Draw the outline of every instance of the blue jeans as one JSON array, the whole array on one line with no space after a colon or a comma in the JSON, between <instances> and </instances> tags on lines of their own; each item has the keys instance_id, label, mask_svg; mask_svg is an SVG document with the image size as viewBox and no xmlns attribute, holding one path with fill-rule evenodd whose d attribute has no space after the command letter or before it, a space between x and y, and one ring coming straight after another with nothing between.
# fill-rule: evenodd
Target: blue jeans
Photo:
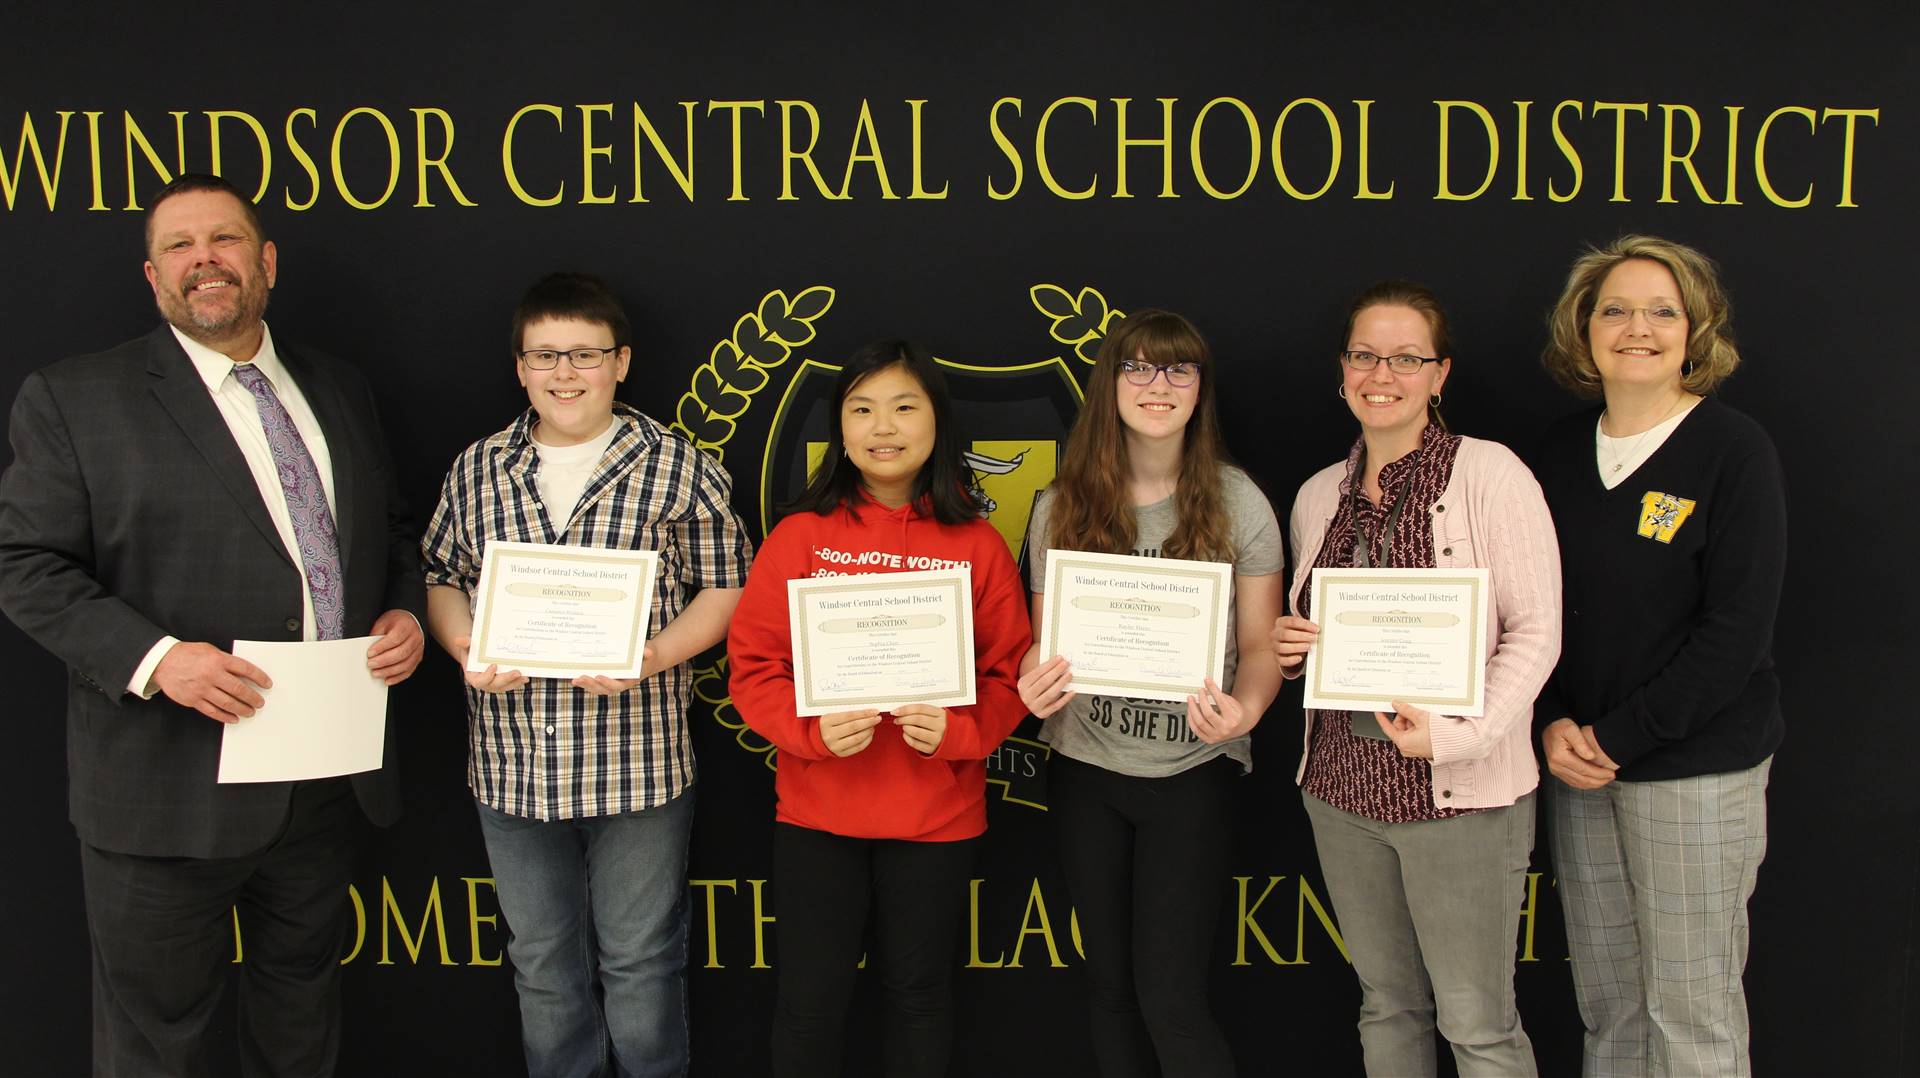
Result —
<instances>
[{"instance_id":1,"label":"blue jeans","mask_svg":"<svg viewBox=\"0 0 1920 1078\"><path fill-rule=\"evenodd\" d=\"M507 951L514 967L526 1061L532 1078L570 1078L606 1074L610 1055L618 1075L681 1075L689 1066L685 976L689 915L685 870L694 796L691 786L681 796L657 808L608 816L544 822L507 815L476 802L509 938Z\"/></svg>"}]
</instances>

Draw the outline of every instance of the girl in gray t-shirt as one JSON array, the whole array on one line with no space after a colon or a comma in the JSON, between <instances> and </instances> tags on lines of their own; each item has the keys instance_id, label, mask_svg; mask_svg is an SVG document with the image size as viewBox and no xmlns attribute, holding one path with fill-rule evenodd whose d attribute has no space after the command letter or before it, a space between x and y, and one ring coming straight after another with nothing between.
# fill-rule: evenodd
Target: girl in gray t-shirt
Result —
<instances>
[{"instance_id":1,"label":"girl in gray t-shirt","mask_svg":"<svg viewBox=\"0 0 1920 1078\"><path fill-rule=\"evenodd\" d=\"M1209 958L1234 830L1229 783L1251 767L1248 733L1274 698L1282 679L1267 634L1280 610L1282 554L1272 506L1244 472L1227 462L1215 406L1218 371L1204 340L1187 320L1169 312L1143 309L1115 324L1101 346L1055 482L1037 502L1029 533L1036 639L1048 548L1232 563L1235 585L1223 682L1181 703L1067 693L1072 671L1067 656L1041 662L1037 645L1025 658L1019 684L1022 700L1043 722L1042 737L1050 743L1049 815L1086 944L1095 1055L1103 1073L1231 1074L1234 1061L1207 1002Z\"/></svg>"}]
</instances>

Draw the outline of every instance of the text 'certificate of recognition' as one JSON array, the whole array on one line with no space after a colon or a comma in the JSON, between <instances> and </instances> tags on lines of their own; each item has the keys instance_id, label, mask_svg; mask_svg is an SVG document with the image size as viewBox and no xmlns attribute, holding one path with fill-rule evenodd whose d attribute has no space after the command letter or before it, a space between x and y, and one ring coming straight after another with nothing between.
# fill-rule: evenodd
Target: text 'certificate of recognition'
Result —
<instances>
[{"instance_id":1,"label":"text 'certificate of recognition'","mask_svg":"<svg viewBox=\"0 0 1920 1078\"><path fill-rule=\"evenodd\" d=\"M1388 711L1396 700L1448 715L1484 715L1484 629L1490 575L1487 569L1354 569L1316 568L1312 570L1310 610L1321 631L1306 660L1304 704L1309 708Z\"/></svg>"},{"instance_id":2,"label":"text 'certificate of recognition'","mask_svg":"<svg viewBox=\"0 0 1920 1078\"><path fill-rule=\"evenodd\" d=\"M479 672L491 665L532 676L571 679L587 674L623 679L637 677L641 670L658 560L656 552L493 540L486 545L466 670Z\"/></svg>"},{"instance_id":3,"label":"text 'certificate of recognition'","mask_svg":"<svg viewBox=\"0 0 1920 1078\"><path fill-rule=\"evenodd\" d=\"M1064 654L1072 664L1070 687L1074 692L1173 701L1204 693L1203 680L1210 677L1217 685L1223 680L1233 581L1231 564L1054 549L1047 552L1040 661Z\"/></svg>"},{"instance_id":4,"label":"text 'certificate of recognition'","mask_svg":"<svg viewBox=\"0 0 1920 1078\"><path fill-rule=\"evenodd\" d=\"M810 716L868 708L887 710L912 702L944 707L970 705L976 702L970 567L962 566L949 569L788 580L788 591L797 715Z\"/></svg>"}]
</instances>

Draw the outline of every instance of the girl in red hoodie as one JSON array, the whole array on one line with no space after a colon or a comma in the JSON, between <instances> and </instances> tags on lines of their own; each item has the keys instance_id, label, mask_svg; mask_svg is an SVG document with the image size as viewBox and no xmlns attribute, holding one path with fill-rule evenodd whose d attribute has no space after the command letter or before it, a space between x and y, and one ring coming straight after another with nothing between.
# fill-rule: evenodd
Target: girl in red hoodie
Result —
<instances>
[{"instance_id":1,"label":"girl in red hoodie","mask_svg":"<svg viewBox=\"0 0 1920 1078\"><path fill-rule=\"evenodd\" d=\"M953 1028L951 980L967 885L986 820L984 760L1026 714L1015 685L1018 664L1032 641L1025 600L1007 545L983 516L943 377L923 348L893 339L857 351L838 375L828 451L805 492L761 546L727 640L733 703L747 723L779 748L774 862L778 987L772 1038L775 1075L839 1075L847 1012L871 920L871 960L879 969L887 997L883 1071L889 1075L944 1074L949 1069ZM958 562L971 565L977 702L969 708L908 704L886 713L870 709L807 717L796 716L786 584L795 578L950 567Z\"/></svg>"}]
</instances>

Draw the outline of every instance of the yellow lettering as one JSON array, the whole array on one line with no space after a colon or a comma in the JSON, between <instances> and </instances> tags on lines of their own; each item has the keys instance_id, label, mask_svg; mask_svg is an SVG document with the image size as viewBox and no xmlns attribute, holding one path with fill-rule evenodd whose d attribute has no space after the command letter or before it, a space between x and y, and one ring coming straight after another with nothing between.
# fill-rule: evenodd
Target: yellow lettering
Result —
<instances>
[{"instance_id":1,"label":"yellow lettering","mask_svg":"<svg viewBox=\"0 0 1920 1078\"><path fill-rule=\"evenodd\" d=\"M984 879L974 878L969 881L969 957L965 968L1002 968L1005 963L1004 950L991 962L983 960L980 951L979 895Z\"/></svg>"},{"instance_id":2,"label":"yellow lettering","mask_svg":"<svg viewBox=\"0 0 1920 1078\"><path fill-rule=\"evenodd\" d=\"M1068 97L1058 99L1051 103L1043 113L1036 132L1035 142L1037 171L1044 186L1057 197L1072 200L1083 200L1093 198L1099 181L1097 171L1088 186L1078 191L1065 189L1057 182L1048 162L1046 154L1047 133L1054 113L1065 105L1072 104L1085 109L1092 119L1093 125L1097 127L1097 103L1091 99L1083 97Z\"/></svg>"},{"instance_id":3,"label":"yellow lettering","mask_svg":"<svg viewBox=\"0 0 1920 1078\"><path fill-rule=\"evenodd\" d=\"M1358 110L1358 167L1357 188L1354 196L1355 200L1389 200L1393 197L1395 185L1391 180L1385 192L1372 190L1370 183L1370 108L1374 100L1354 100Z\"/></svg>"},{"instance_id":4,"label":"yellow lettering","mask_svg":"<svg viewBox=\"0 0 1920 1078\"><path fill-rule=\"evenodd\" d=\"M429 927L433 928L439 952L439 964L445 966L456 965L449 953L440 892L437 877L433 878L421 924L417 933L410 933L391 887L390 880L382 876L382 898L381 955L377 965L392 965L389 926L397 927L411 962L417 964L426 940Z\"/></svg>"},{"instance_id":5,"label":"yellow lettering","mask_svg":"<svg viewBox=\"0 0 1920 1078\"><path fill-rule=\"evenodd\" d=\"M803 165L819 194L828 199L836 200L842 197L832 190L812 158L820 133L820 116L814 105L802 100L779 100L782 128L782 188L778 200L792 201L798 198L793 192L793 164L797 161ZM808 135L804 149L795 149L793 116L797 112L807 117Z\"/></svg>"},{"instance_id":6,"label":"yellow lettering","mask_svg":"<svg viewBox=\"0 0 1920 1078\"><path fill-rule=\"evenodd\" d=\"M1837 204L1837 208L1857 208L1857 203L1853 201L1852 193L1856 122L1860 118L1870 118L1877 127L1880 114L1880 109L1843 109L1827 108L1822 115L1822 122L1837 117L1843 118L1844 128L1842 186L1841 198Z\"/></svg>"},{"instance_id":7,"label":"yellow lettering","mask_svg":"<svg viewBox=\"0 0 1920 1078\"><path fill-rule=\"evenodd\" d=\"M58 111L59 125L54 164L50 173L36 133L31 114L23 111L21 136L11 169L0 158L0 193L8 210L13 210L20 181L26 166L27 154L31 153L49 211L54 210L59 179L62 169L69 126L73 111Z\"/></svg>"},{"instance_id":8,"label":"yellow lettering","mask_svg":"<svg viewBox=\"0 0 1920 1078\"><path fill-rule=\"evenodd\" d=\"M353 961L360 953L364 945L367 933L367 920L364 900L354 885L349 883L347 888L349 901L353 909L354 925L353 943L347 954L342 958L340 964L345 965Z\"/></svg>"},{"instance_id":9,"label":"yellow lettering","mask_svg":"<svg viewBox=\"0 0 1920 1078\"><path fill-rule=\"evenodd\" d=\"M231 908L230 912L234 941L234 956L230 964L243 964L243 940L237 906Z\"/></svg>"},{"instance_id":10,"label":"yellow lettering","mask_svg":"<svg viewBox=\"0 0 1920 1078\"><path fill-rule=\"evenodd\" d=\"M1044 943L1048 953L1050 966L1054 968L1064 968L1065 964L1060 957L1057 946L1052 934L1048 915L1038 878L1032 884L1027 904L1023 913L1012 957L1007 963L1007 968L1022 968L1021 958L1022 950L1029 936L1038 935ZM1038 927L1034 927L1034 920L1037 916Z\"/></svg>"},{"instance_id":11,"label":"yellow lettering","mask_svg":"<svg viewBox=\"0 0 1920 1078\"><path fill-rule=\"evenodd\" d=\"M643 135L651 145L655 155L664 163L688 202L695 201L693 174L694 150L694 101L681 101L684 116L685 162L684 167L668 151L659 133L638 103L633 104L633 134L634 156L633 183L634 193L630 203L643 203L647 201L643 193L641 140Z\"/></svg>"},{"instance_id":12,"label":"yellow lettering","mask_svg":"<svg viewBox=\"0 0 1920 1078\"><path fill-rule=\"evenodd\" d=\"M564 130L564 114L558 106L549 104L529 104L516 111L507 123L502 140L502 161L503 175L510 189L519 200L528 205L545 207L559 204L564 196L565 186L564 181L551 197L541 198L531 195L520 182L514 164L514 139L519 122L530 113L538 112L552 116L558 128Z\"/></svg>"},{"instance_id":13,"label":"yellow lettering","mask_svg":"<svg viewBox=\"0 0 1920 1078\"><path fill-rule=\"evenodd\" d=\"M1809 205L1812 197L1813 185L1809 182L1805 194L1797 200L1789 200L1782 197L1771 182L1766 163L1766 148L1771 127L1780 116L1789 114L1805 117L1811 131L1817 130L1817 116L1813 109L1803 107L1788 106L1777 109L1764 120L1755 139L1754 162L1757 182L1764 196L1776 205L1788 208L1800 208Z\"/></svg>"},{"instance_id":14,"label":"yellow lettering","mask_svg":"<svg viewBox=\"0 0 1920 1078\"><path fill-rule=\"evenodd\" d=\"M992 139L1013 167L1012 186L1004 191L996 188L990 175L987 181L988 194L991 199L1004 201L1013 198L1018 192L1023 182L1024 168L1022 160L1016 148L1000 126L999 114L1002 106L1011 105L1016 116L1021 114L1022 102L1020 98L1004 97L997 100L990 111L989 124Z\"/></svg>"},{"instance_id":15,"label":"yellow lettering","mask_svg":"<svg viewBox=\"0 0 1920 1078\"><path fill-rule=\"evenodd\" d=\"M294 121L299 118L305 118L317 133L317 112L310 108L300 108L292 111L288 116L284 128L290 152L307 176L310 187L310 192L305 202L296 203L289 188L282 196L287 209L295 211L306 211L316 204L320 189L320 177L316 162L299 141L294 132Z\"/></svg>"},{"instance_id":16,"label":"yellow lettering","mask_svg":"<svg viewBox=\"0 0 1920 1078\"><path fill-rule=\"evenodd\" d=\"M260 155L261 175L258 188L250 200L259 203L268 189L272 162L269 138L264 128L256 118L243 111L221 110L207 111L211 171L216 175L223 175L221 120L236 119L242 121L255 136Z\"/></svg>"},{"instance_id":17,"label":"yellow lettering","mask_svg":"<svg viewBox=\"0 0 1920 1078\"><path fill-rule=\"evenodd\" d=\"M765 926L775 923L777 918L766 913L764 887L767 881L760 879L748 879L752 897L752 919L754 946L754 959L750 968L761 969L771 968L765 957Z\"/></svg>"},{"instance_id":18,"label":"yellow lettering","mask_svg":"<svg viewBox=\"0 0 1920 1078\"><path fill-rule=\"evenodd\" d=\"M102 111L87 111L83 113L88 122L91 183L92 199L88 209L92 211L109 211L104 197L103 160L99 123Z\"/></svg>"},{"instance_id":19,"label":"yellow lettering","mask_svg":"<svg viewBox=\"0 0 1920 1078\"><path fill-rule=\"evenodd\" d=\"M1527 884L1526 895L1520 914L1522 927L1522 949L1518 961L1527 962L1537 961L1534 952L1535 931L1538 906L1538 883L1544 873L1529 871L1526 875Z\"/></svg>"},{"instance_id":20,"label":"yellow lettering","mask_svg":"<svg viewBox=\"0 0 1920 1078\"><path fill-rule=\"evenodd\" d=\"M1662 192L1658 202L1671 203L1678 201L1672 195L1674 165L1678 165L1684 170L1699 201L1709 205L1719 204L1705 190L1703 182L1691 160L1699 145L1702 134L1700 116L1690 106L1663 104L1664 134ZM1692 138L1685 153L1676 155L1674 151L1675 115L1687 116Z\"/></svg>"},{"instance_id":21,"label":"yellow lettering","mask_svg":"<svg viewBox=\"0 0 1920 1078\"><path fill-rule=\"evenodd\" d=\"M1527 193L1529 131L1528 130L1528 115L1532 101L1521 101L1514 101L1517 113L1516 126L1516 182L1515 193L1511 201L1531 201L1532 197Z\"/></svg>"},{"instance_id":22,"label":"yellow lettering","mask_svg":"<svg viewBox=\"0 0 1920 1078\"><path fill-rule=\"evenodd\" d=\"M708 101L707 115L711 116L716 109L730 112L731 135L732 185L728 201L748 201L743 189L742 114L747 109L751 109L764 117L765 101L732 100L728 101Z\"/></svg>"},{"instance_id":23,"label":"yellow lettering","mask_svg":"<svg viewBox=\"0 0 1920 1078\"><path fill-rule=\"evenodd\" d=\"M1319 900L1304 877L1299 877L1298 882L1299 899L1296 914L1296 954L1291 964L1305 964L1309 962L1304 955L1304 941L1307 909L1311 908L1319 922L1344 959L1351 963L1351 957L1337 928L1326 909Z\"/></svg>"},{"instance_id":24,"label":"yellow lettering","mask_svg":"<svg viewBox=\"0 0 1920 1078\"><path fill-rule=\"evenodd\" d=\"M1435 100L1439 113L1438 187L1435 200L1468 201L1476 199L1489 189L1496 174L1499 157L1499 139L1497 126L1489 110L1476 102L1463 100ZM1452 111L1457 108L1464 108L1472 112L1482 122L1488 141L1488 160L1482 183L1469 194L1460 194L1452 191L1450 184L1450 119Z\"/></svg>"},{"instance_id":25,"label":"yellow lettering","mask_svg":"<svg viewBox=\"0 0 1920 1078\"><path fill-rule=\"evenodd\" d=\"M470 935L470 965L494 967L502 965L502 956L498 953L490 957L483 955L479 927L484 923L498 931L498 914L480 915L478 907L478 892L481 885L497 890L494 877L461 877L466 885Z\"/></svg>"},{"instance_id":26,"label":"yellow lettering","mask_svg":"<svg viewBox=\"0 0 1920 1078\"><path fill-rule=\"evenodd\" d=\"M458 204L471 207L477 204L467 198L447 166L455 135L452 117L444 110L437 108L416 108L412 108L416 121L417 198L414 207L432 207L428 194L427 174L430 167L438 172ZM427 147L427 120L430 115L439 121L444 139L437 157L430 156Z\"/></svg>"},{"instance_id":27,"label":"yellow lettering","mask_svg":"<svg viewBox=\"0 0 1920 1078\"><path fill-rule=\"evenodd\" d=\"M922 136L923 120L922 113L926 99L909 99L907 103L910 109L911 123L911 188L908 200L941 200L947 198L950 185L945 182L937 193L926 190L923 185L923 143Z\"/></svg>"},{"instance_id":28,"label":"yellow lettering","mask_svg":"<svg viewBox=\"0 0 1920 1078\"><path fill-rule=\"evenodd\" d=\"M1229 97L1211 99L1201 108L1195 118L1190 140L1191 165L1196 181L1204 192L1215 199L1228 200L1238 198L1249 190L1258 175L1262 150L1262 142L1258 121L1252 109L1243 100ZM1247 171L1240 186L1227 192L1213 184L1205 169L1202 156L1202 131L1207 118L1214 108L1224 104L1239 112L1246 127L1249 157Z\"/></svg>"},{"instance_id":29,"label":"yellow lettering","mask_svg":"<svg viewBox=\"0 0 1920 1078\"><path fill-rule=\"evenodd\" d=\"M125 164L128 188L128 201L124 209L130 211L140 210L134 185L135 181L133 151L137 143L149 165L159 177L161 184L171 182L177 175L186 172L184 134L185 111L170 111L175 123L176 171L170 173L160 158L157 151L129 112L123 111Z\"/></svg>"},{"instance_id":30,"label":"yellow lettering","mask_svg":"<svg viewBox=\"0 0 1920 1078\"><path fill-rule=\"evenodd\" d=\"M1289 196L1299 200L1314 200L1326 194L1335 181L1342 157L1342 139L1336 116L1328 105L1316 98L1301 98L1293 101L1283 108L1275 123L1271 140L1272 167L1277 180L1283 189ZM1285 167L1282 145L1284 128L1289 115L1300 105L1309 105L1320 112L1328 128L1331 142L1330 158L1324 182L1318 189L1310 193L1304 193L1292 183Z\"/></svg>"},{"instance_id":31,"label":"yellow lettering","mask_svg":"<svg viewBox=\"0 0 1920 1078\"><path fill-rule=\"evenodd\" d=\"M1277 885L1286 876L1270 876L1260 896L1249 906L1247 899L1251 877L1235 876L1238 892L1238 917L1234 966L1246 966L1251 964L1247 957L1247 938L1250 932L1271 963L1281 965L1287 964L1274 947L1256 919L1259 910Z\"/></svg>"},{"instance_id":32,"label":"yellow lettering","mask_svg":"<svg viewBox=\"0 0 1920 1078\"><path fill-rule=\"evenodd\" d=\"M1596 118L1603 112L1611 111L1615 113L1614 189L1609 201L1618 202L1630 201L1624 192L1624 172L1626 149L1626 129L1627 113L1635 111L1643 120L1650 114L1647 103L1633 104L1595 101L1592 108L1593 114Z\"/></svg>"},{"instance_id":33,"label":"yellow lettering","mask_svg":"<svg viewBox=\"0 0 1920 1078\"><path fill-rule=\"evenodd\" d=\"M863 162L871 166L879 182L883 200L898 200L891 186L873 122L868 100L863 98L861 103L841 189L838 198L851 199L850 189L856 164ZM868 148L862 152L863 144Z\"/></svg>"},{"instance_id":34,"label":"yellow lettering","mask_svg":"<svg viewBox=\"0 0 1920 1078\"><path fill-rule=\"evenodd\" d=\"M1162 189L1159 198L1178 198L1173 188L1173 109L1176 98L1159 98L1162 114L1162 132L1158 138L1130 138L1128 132L1127 115L1130 98L1112 98L1116 108L1116 183L1113 198L1131 198L1127 185L1127 150L1132 147L1157 146L1161 148L1162 164Z\"/></svg>"},{"instance_id":35,"label":"yellow lettering","mask_svg":"<svg viewBox=\"0 0 1920 1078\"><path fill-rule=\"evenodd\" d=\"M373 210L385 204L397 187L401 168L399 137L393 124L380 110L370 107L357 107L346 113L337 124L331 141L330 156L331 172L336 190L347 204L358 210ZM348 188L344 175L342 150L346 128L350 121L361 115L374 117L386 136L389 150L389 173L386 185L379 197L371 201L361 201Z\"/></svg>"},{"instance_id":36,"label":"yellow lettering","mask_svg":"<svg viewBox=\"0 0 1920 1078\"><path fill-rule=\"evenodd\" d=\"M1741 204L1736 195L1737 185L1739 115L1745 106L1726 106L1728 121L1726 169L1726 190L1721 204L1731 206Z\"/></svg>"},{"instance_id":37,"label":"yellow lettering","mask_svg":"<svg viewBox=\"0 0 1920 1078\"><path fill-rule=\"evenodd\" d=\"M1554 108L1551 125L1554 141L1565 159L1573 169L1573 187L1562 195L1549 177L1548 184L1548 195L1551 201L1562 203L1570 201L1577 196L1583 186L1584 176L1581 158L1567 137L1561 125L1561 116L1564 110L1572 107L1577 118L1585 119L1584 104L1578 101L1564 100Z\"/></svg>"},{"instance_id":38,"label":"yellow lettering","mask_svg":"<svg viewBox=\"0 0 1920 1078\"><path fill-rule=\"evenodd\" d=\"M723 886L731 893L737 893L738 880L702 879L689 879L689 887L705 890L705 908L707 936L707 959L703 968L714 969L724 968L718 958L718 939L716 891Z\"/></svg>"},{"instance_id":39,"label":"yellow lettering","mask_svg":"<svg viewBox=\"0 0 1920 1078\"><path fill-rule=\"evenodd\" d=\"M595 158L603 158L611 163L612 143L602 145L594 143L594 119L597 114L611 118L612 108L610 104L577 105L582 117L581 141L582 147L582 192L578 204L611 204L616 200L617 192L602 197L595 192Z\"/></svg>"}]
</instances>

